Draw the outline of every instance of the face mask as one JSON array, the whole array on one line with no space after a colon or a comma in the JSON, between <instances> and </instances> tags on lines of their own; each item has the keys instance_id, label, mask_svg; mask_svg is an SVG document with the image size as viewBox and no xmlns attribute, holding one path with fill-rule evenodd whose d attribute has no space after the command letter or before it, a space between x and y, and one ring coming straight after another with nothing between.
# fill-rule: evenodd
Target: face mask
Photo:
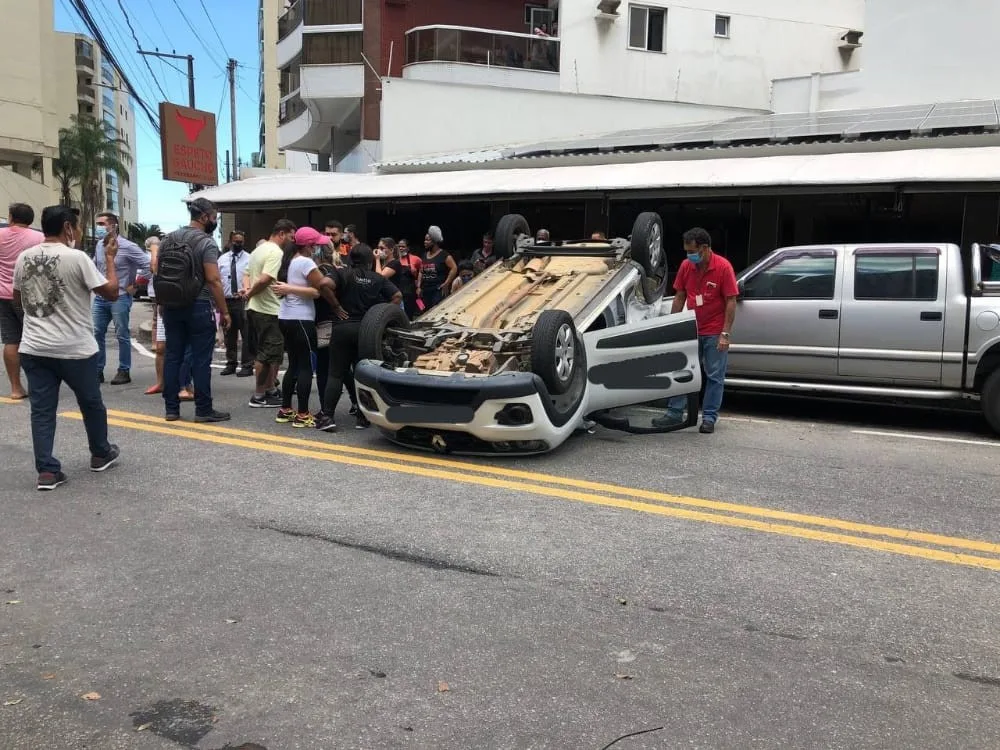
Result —
<instances>
[{"instance_id":1,"label":"face mask","mask_svg":"<svg viewBox=\"0 0 1000 750\"><path fill-rule=\"evenodd\" d=\"M69 233L66 238L66 242L67 246L71 248L75 248L76 244L76 239L74 233Z\"/></svg>"},{"instance_id":2,"label":"face mask","mask_svg":"<svg viewBox=\"0 0 1000 750\"><path fill-rule=\"evenodd\" d=\"M463 275L460 277L463 283L467 283L471 281L474 277L471 275Z\"/></svg>"},{"instance_id":3,"label":"face mask","mask_svg":"<svg viewBox=\"0 0 1000 750\"><path fill-rule=\"evenodd\" d=\"M244 249L244 244L240 243L235 243L231 246L233 251L238 253L243 251Z\"/></svg>"},{"instance_id":4,"label":"face mask","mask_svg":"<svg viewBox=\"0 0 1000 750\"><path fill-rule=\"evenodd\" d=\"M688 260L692 263L696 265L701 262L701 257L700 253L687 253L686 256Z\"/></svg>"},{"instance_id":5,"label":"face mask","mask_svg":"<svg viewBox=\"0 0 1000 750\"><path fill-rule=\"evenodd\" d=\"M105 238L107 234L107 227L99 224L96 228L96 239L100 240Z\"/></svg>"},{"instance_id":6,"label":"face mask","mask_svg":"<svg viewBox=\"0 0 1000 750\"><path fill-rule=\"evenodd\" d=\"M205 224L205 230L206 234L213 235L218 227L218 222L209 222Z\"/></svg>"},{"instance_id":7,"label":"face mask","mask_svg":"<svg viewBox=\"0 0 1000 750\"><path fill-rule=\"evenodd\" d=\"M322 246L314 246L313 251L313 256L314 260L318 261L323 259L325 255L325 248Z\"/></svg>"}]
</instances>

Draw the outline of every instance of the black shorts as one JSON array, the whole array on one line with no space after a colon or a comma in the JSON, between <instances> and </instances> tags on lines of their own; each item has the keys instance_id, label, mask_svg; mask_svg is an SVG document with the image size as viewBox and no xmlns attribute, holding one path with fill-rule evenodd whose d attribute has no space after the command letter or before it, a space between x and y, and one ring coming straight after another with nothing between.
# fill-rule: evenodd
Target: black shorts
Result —
<instances>
[{"instance_id":1,"label":"black shorts","mask_svg":"<svg viewBox=\"0 0 1000 750\"><path fill-rule=\"evenodd\" d=\"M12 300L0 299L0 342L4 345L16 345L20 344L22 335L22 317L15 308Z\"/></svg>"},{"instance_id":2,"label":"black shorts","mask_svg":"<svg viewBox=\"0 0 1000 750\"><path fill-rule=\"evenodd\" d=\"M277 317L257 312L253 310L248 310L248 322L251 333L249 339L253 355L255 360L264 364L282 364L284 357L284 340Z\"/></svg>"}]
</instances>

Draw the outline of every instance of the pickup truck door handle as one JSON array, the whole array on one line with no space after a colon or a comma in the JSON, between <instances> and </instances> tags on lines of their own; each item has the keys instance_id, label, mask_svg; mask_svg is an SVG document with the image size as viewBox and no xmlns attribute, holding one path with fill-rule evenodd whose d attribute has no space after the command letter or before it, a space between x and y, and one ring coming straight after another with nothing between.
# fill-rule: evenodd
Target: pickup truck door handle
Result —
<instances>
[{"instance_id":1,"label":"pickup truck door handle","mask_svg":"<svg viewBox=\"0 0 1000 750\"><path fill-rule=\"evenodd\" d=\"M920 321L941 321L943 318L943 314L939 311L924 311L920 313Z\"/></svg>"},{"instance_id":2,"label":"pickup truck door handle","mask_svg":"<svg viewBox=\"0 0 1000 750\"><path fill-rule=\"evenodd\" d=\"M838 310L834 309L820 309L818 316L821 319L837 319L839 315Z\"/></svg>"}]
</instances>

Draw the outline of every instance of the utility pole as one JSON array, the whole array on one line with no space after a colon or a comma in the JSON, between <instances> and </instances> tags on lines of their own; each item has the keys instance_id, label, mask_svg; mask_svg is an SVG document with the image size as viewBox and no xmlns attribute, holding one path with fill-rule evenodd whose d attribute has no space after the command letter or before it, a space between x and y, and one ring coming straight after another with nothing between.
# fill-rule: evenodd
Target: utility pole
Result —
<instances>
[{"instance_id":1,"label":"utility pole","mask_svg":"<svg viewBox=\"0 0 1000 750\"><path fill-rule=\"evenodd\" d=\"M165 53L157 51L149 51L140 49L138 54L162 58L182 60L187 60L188 91L189 95L189 107L193 109L196 107L195 100L194 56L190 55L179 55L175 53Z\"/></svg>"},{"instance_id":2,"label":"utility pole","mask_svg":"<svg viewBox=\"0 0 1000 750\"><path fill-rule=\"evenodd\" d=\"M231 136L232 180L239 180L238 167L237 124L236 113L237 115L236 96L236 73L237 61L229 58L228 63L229 91L230 95L231 123Z\"/></svg>"}]
</instances>

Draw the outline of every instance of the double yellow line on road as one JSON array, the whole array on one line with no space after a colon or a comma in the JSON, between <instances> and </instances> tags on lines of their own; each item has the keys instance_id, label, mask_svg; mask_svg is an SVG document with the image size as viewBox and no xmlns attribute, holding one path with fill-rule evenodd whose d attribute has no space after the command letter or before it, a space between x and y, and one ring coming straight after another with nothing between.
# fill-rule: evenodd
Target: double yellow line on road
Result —
<instances>
[{"instance_id":1,"label":"double yellow line on road","mask_svg":"<svg viewBox=\"0 0 1000 750\"><path fill-rule=\"evenodd\" d=\"M159 435L330 462L402 474L477 485L594 505L836 544L985 569L1000 570L1000 544L930 533L672 494L574 478L512 469L425 455L372 449L213 425L186 423L165 423L161 417L110 410L109 425ZM60 416L81 420L79 413L67 412Z\"/></svg>"}]
</instances>

